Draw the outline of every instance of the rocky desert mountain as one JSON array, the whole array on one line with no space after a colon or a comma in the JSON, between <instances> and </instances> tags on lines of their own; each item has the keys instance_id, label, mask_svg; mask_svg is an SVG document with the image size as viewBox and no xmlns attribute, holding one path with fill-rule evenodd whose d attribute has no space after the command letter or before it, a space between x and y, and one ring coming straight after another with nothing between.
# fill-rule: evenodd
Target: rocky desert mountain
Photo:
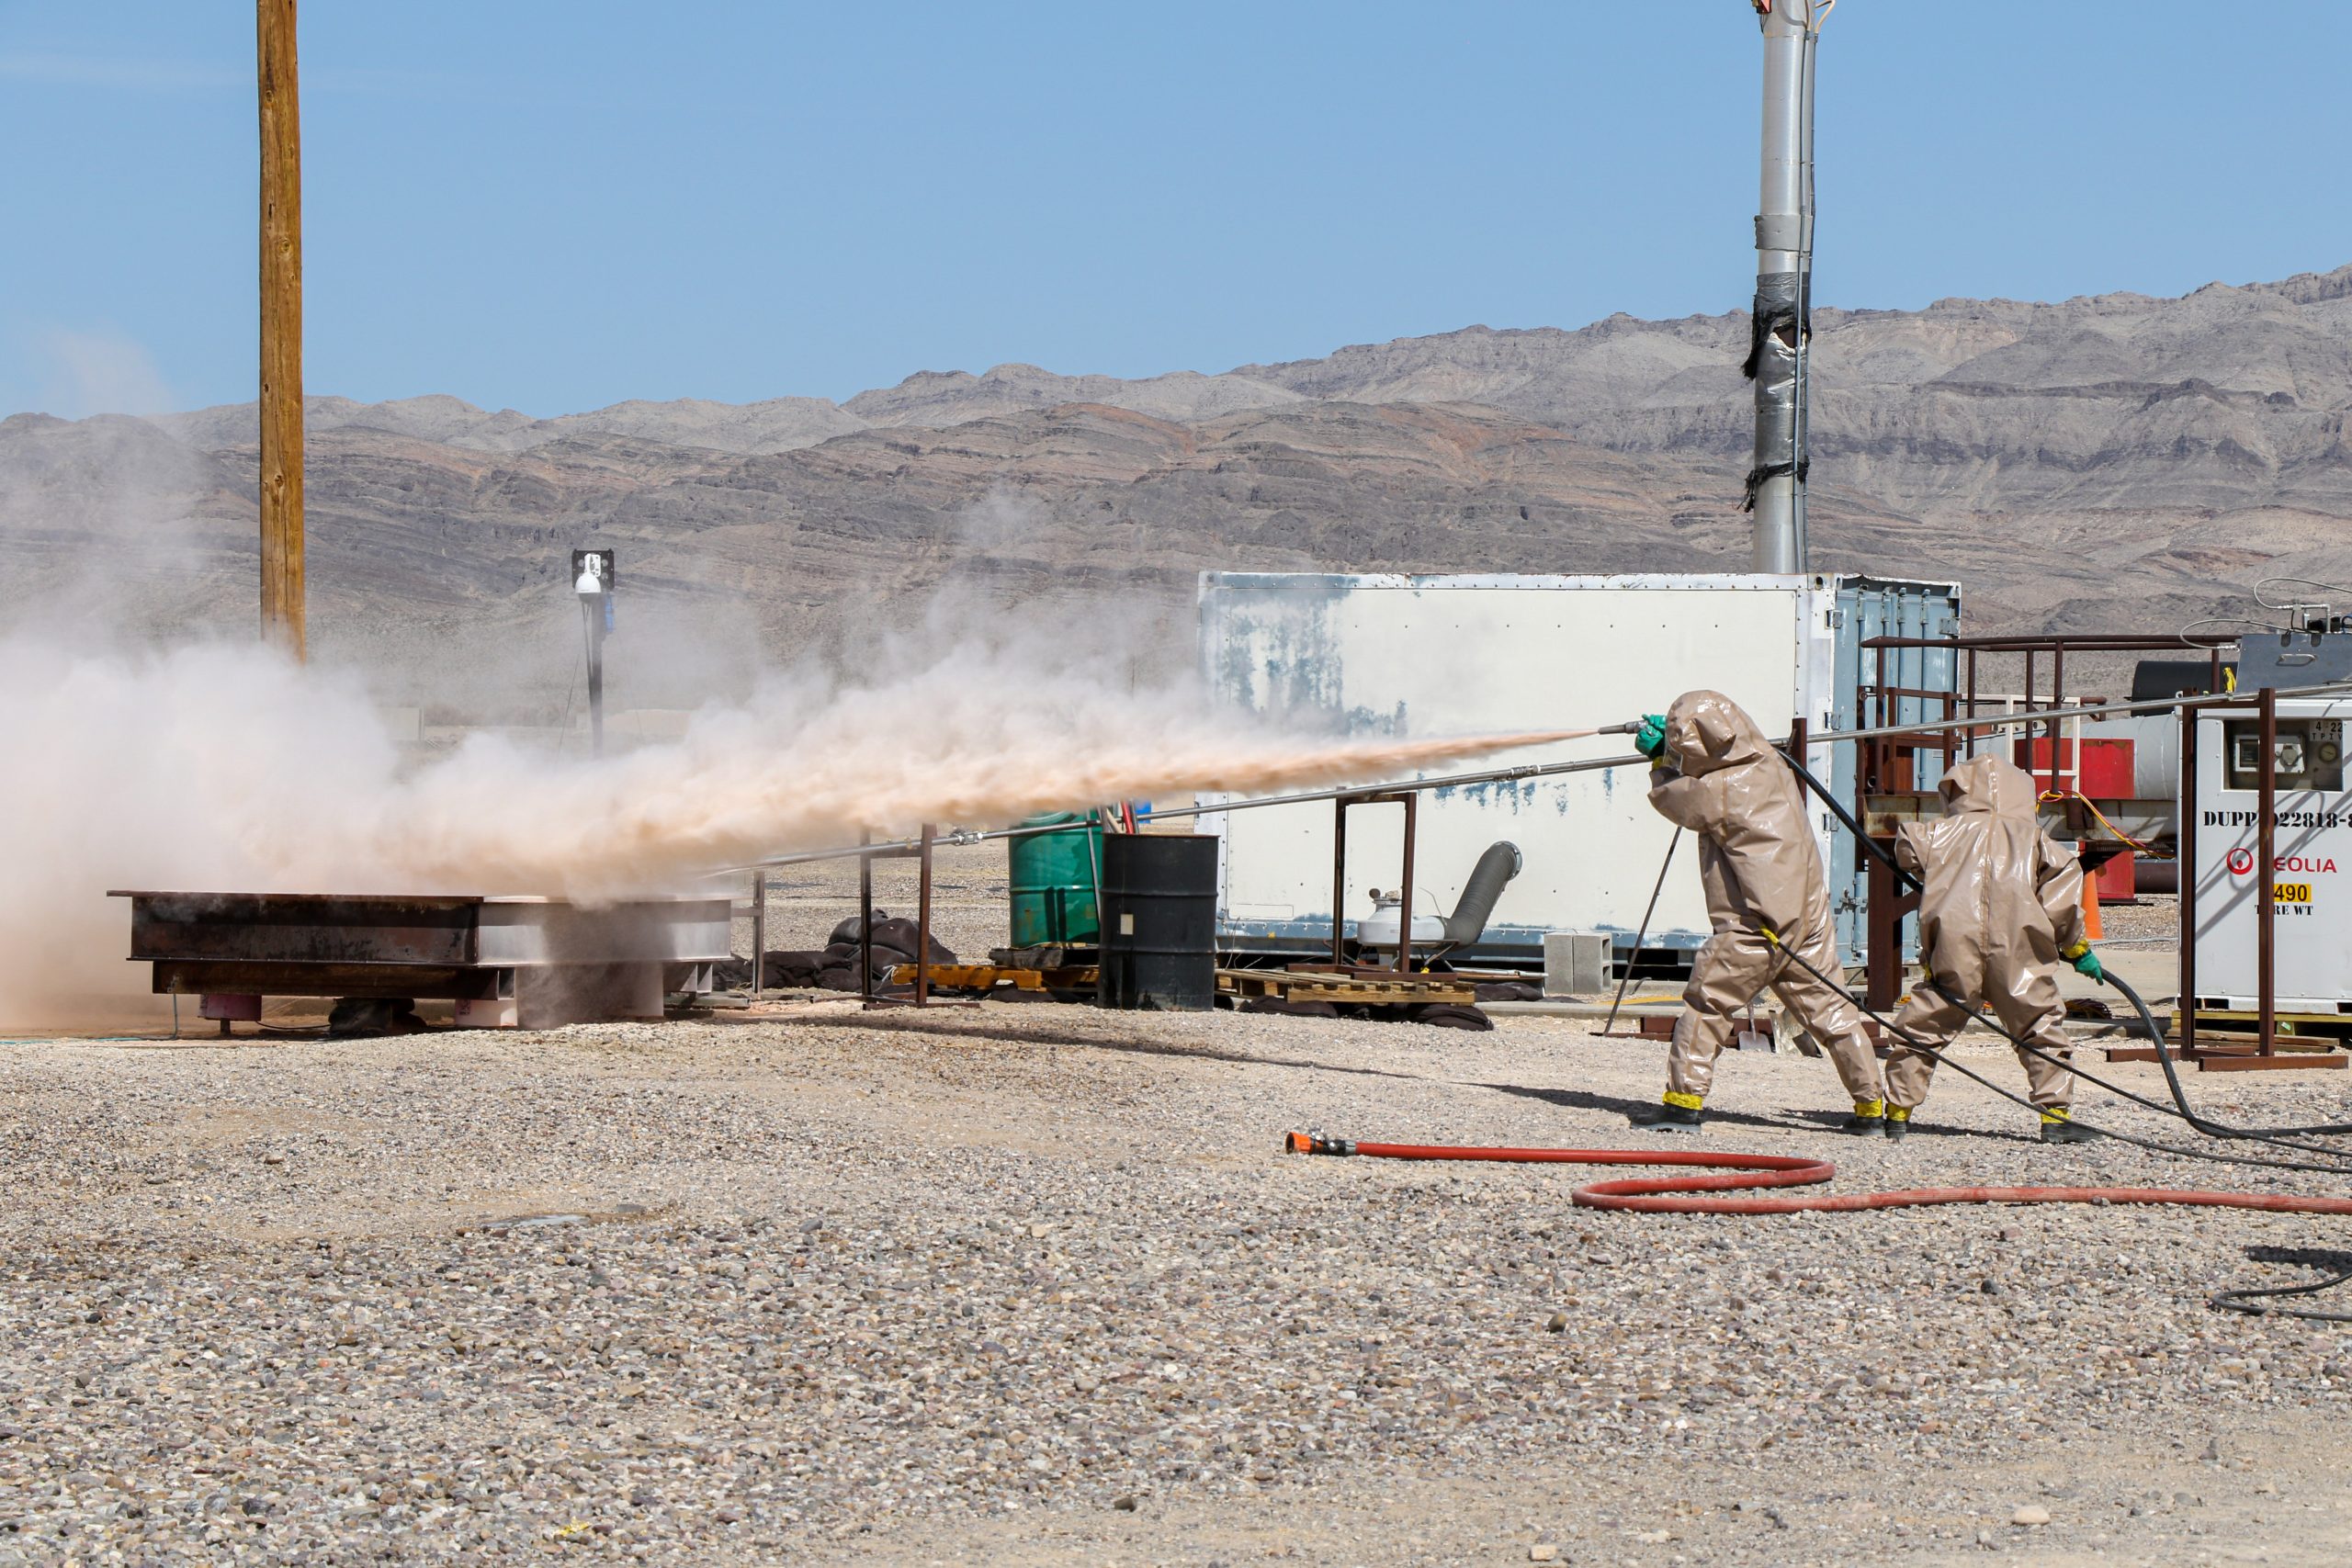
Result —
<instances>
[{"instance_id":1,"label":"rocky desert mountain","mask_svg":"<svg viewBox=\"0 0 2352 1568\"><path fill-rule=\"evenodd\" d=\"M1540 571L1736 570L1746 561L1741 486L1750 434L1744 312L1657 322L1617 316L1577 330L1485 328L1344 348L1325 358L1128 380L1004 365L980 374L924 372L844 401L635 402L545 420L438 396L368 405L325 396L310 403L309 568L314 636L324 648L473 647L570 613L560 578L571 546L614 544L635 624L733 628L775 653L855 645L953 581L983 601L1079 618L1115 615L1180 645L1195 573L1203 568ZM1949 299L1917 311L1820 310L1815 319L1812 527L1820 567L1961 581L1974 629L2145 629L2247 608L2251 584L2268 573L2342 580L2352 533L2352 268L2169 299L2115 294L2052 303ZM241 626L252 615L255 446L251 404L145 419L20 414L0 423L0 584L14 615L79 613L94 599L152 624Z\"/></svg>"}]
</instances>

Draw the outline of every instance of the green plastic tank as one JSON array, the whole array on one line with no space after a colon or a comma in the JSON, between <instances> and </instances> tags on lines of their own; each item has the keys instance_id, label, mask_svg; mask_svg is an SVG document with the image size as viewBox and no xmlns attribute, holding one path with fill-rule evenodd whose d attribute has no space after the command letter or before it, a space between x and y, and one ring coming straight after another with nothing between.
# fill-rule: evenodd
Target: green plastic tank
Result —
<instances>
[{"instance_id":1,"label":"green plastic tank","mask_svg":"<svg viewBox=\"0 0 2352 1568\"><path fill-rule=\"evenodd\" d=\"M1100 922L1097 904L1103 831L1097 813L1058 812L1032 817L1019 825L1026 828L1067 825L1062 830L1031 833L1009 840L1012 946L1018 948L1055 945L1094 945L1100 941Z\"/></svg>"}]
</instances>

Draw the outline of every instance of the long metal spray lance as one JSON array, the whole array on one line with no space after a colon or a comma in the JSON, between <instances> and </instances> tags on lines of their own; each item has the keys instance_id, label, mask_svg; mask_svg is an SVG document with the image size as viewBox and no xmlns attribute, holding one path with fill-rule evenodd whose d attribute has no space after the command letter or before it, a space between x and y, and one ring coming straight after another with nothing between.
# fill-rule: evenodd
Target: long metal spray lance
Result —
<instances>
[{"instance_id":1,"label":"long metal spray lance","mask_svg":"<svg viewBox=\"0 0 2352 1568\"><path fill-rule=\"evenodd\" d=\"M1187 807L1154 808L1152 820L1170 820L1273 807L1324 802L1367 793L1425 792L1648 765L1650 758L1638 753L1570 761L1517 766L1382 784L1363 784ZM1958 730L1996 731L2028 728L2075 717L2101 717L2215 706L2251 705L2252 694L2244 692L2190 698L2177 697L2069 706L1969 717L1808 733L1807 748L1843 741L1937 734ZM790 853L724 868L713 874L767 866L800 864L919 847L920 840L907 839L872 844ZM1065 829L1020 827L937 834L933 845L969 845ZM2352 680L2276 689L2279 697L2352 696ZM1634 732L1639 726L1630 723L1587 729L1548 732L1529 743ZM1786 746L1788 738L1781 737L1773 744Z\"/></svg>"},{"instance_id":2,"label":"long metal spray lance","mask_svg":"<svg viewBox=\"0 0 2352 1568\"><path fill-rule=\"evenodd\" d=\"M1648 929L1684 829L1679 823L1670 839L1658 875L1627 959L1625 970L1619 982L1602 1033L1606 1036L1613 1033L1614 1025L1631 981L1633 969L1645 941Z\"/></svg>"}]
</instances>

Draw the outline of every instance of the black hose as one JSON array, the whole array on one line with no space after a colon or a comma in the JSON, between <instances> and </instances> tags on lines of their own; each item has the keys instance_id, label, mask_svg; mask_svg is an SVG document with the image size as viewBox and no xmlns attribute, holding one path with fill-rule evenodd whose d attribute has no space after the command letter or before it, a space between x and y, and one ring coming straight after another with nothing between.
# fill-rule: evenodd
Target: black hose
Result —
<instances>
[{"instance_id":1,"label":"black hose","mask_svg":"<svg viewBox=\"0 0 2352 1568\"><path fill-rule=\"evenodd\" d=\"M1923 886L1919 877L1903 866L1895 857L1865 830L1841 801L1788 750L1781 750L1780 754L1796 774L1838 818L1864 852L1889 868L1899 879L1916 888Z\"/></svg>"},{"instance_id":2,"label":"black hose","mask_svg":"<svg viewBox=\"0 0 2352 1568\"><path fill-rule=\"evenodd\" d=\"M2273 1307L2263 1303L2261 1299L2309 1295L2330 1290L2352 1281L2352 1270L2346 1270L2316 1281L2296 1286L2267 1288L2242 1287L2218 1292L2209 1301L2217 1309L2260 1316L2274 1315L2324 1322L2352 1323L2352 1313Z\"/></svg>"}]
</instances>

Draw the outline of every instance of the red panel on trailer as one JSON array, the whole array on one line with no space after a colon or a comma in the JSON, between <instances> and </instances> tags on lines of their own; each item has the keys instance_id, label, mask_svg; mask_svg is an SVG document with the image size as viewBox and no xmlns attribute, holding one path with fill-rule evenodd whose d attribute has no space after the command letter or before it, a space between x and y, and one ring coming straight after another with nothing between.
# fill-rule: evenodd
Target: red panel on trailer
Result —
<instances>
[{"instance_id":1,"label":"red panel on trailer","mask_svg":"<svg viewBox=\"0 0 2352 1568\"><path fill-rule=\"evenodd\" d=\"M2095 801L2125 800L2134 797L2134 743L2129 739L2089 739L2080 742L2081 773L2078 780L2068 780L2075 762L2076 742L2061 739L2058 753L2062 789L2071 783L2082 795ZM2014 741L2013 761L2047 786L2051 762L2051 740L2039 738Z\"/></svg>"}]
</instances>

